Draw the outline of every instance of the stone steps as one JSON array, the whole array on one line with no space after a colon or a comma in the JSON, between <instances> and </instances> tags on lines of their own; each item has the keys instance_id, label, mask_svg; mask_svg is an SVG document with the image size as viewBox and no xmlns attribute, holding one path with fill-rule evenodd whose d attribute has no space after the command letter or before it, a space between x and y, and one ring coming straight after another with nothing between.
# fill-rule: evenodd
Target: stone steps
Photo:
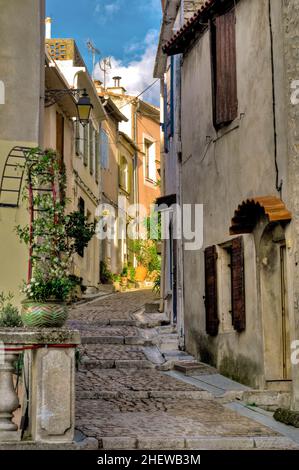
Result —
<instances>
[{"instance_id":1,"label":"stone steps","mask_svg":"<svg viewBox=\"0 0 299 470\"><path fill-rule=\"evenodd\" d=\"M145 450L152 449L157 450L161 449L176 450L181 450L185 449L192 450L298 450L299 447L290 439L283 437L236 437L210 436L206 437L194 435L194 436L170 438L164 435L159 436L159 434L154 436L143 436L139 438L129 437L103 437L99 439L99 447L102 449L112 450L139 449Z\"/></svg>"},{"instance_id":2,"label":"stone steps","mask_svg":"<svg viewBox=\"0 0 299 470\"><path fill-rule=\"evenodd\" d=\"M211 400L213 395L208 392L201 390L154 390L150 391L142 390L127 390L123 392L121 391L99 390L92 390L80 391L80 390L76 392L76 396L77 400L88 400L111 399L117 399L115 398L131 400L138 399L150 399L154 398L173 399L181 399L204 400Z\"/></svg>"}]
</instances>

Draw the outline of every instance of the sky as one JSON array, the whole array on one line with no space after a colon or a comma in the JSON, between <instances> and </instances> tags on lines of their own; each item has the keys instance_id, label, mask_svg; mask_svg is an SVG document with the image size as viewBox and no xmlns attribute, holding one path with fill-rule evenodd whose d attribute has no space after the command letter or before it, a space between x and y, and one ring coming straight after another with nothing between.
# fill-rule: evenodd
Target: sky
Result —
<instances>
[{"instance_id":1,"label":"sky","mask_svg":"<svg viewBox=\"0 0 299 470\"><path fill-rule=\"evenodd\" d=\"M156 52L162 15L161 10L161 0L46 0L47 16L52 16L52 37L69 38L74 38L89 69L92 73L92 56L88 51L86 44L88 40L92 41L101 54L97 61L106 57L111 57L112 68L108 77L108 84L113 85L112 77L118 75L122 77L122 84L127 90L129 94L139 94L154 81L153 76L154 63ZM142 96L142 98L155 104L159 104L159 84L158 83ZM95 78L103 79L103 74L98 64L95 69Z\"/></svg>"}]
</instances>

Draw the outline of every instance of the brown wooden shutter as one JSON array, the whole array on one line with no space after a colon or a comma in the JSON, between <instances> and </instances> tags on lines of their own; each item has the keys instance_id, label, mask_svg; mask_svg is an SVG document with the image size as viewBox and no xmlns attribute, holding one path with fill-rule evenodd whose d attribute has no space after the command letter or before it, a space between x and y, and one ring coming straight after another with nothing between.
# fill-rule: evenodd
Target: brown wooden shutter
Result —
<instances>
[{"instance_id":1,"label":"brown wooden shutter","mask_svg":"<svg viewBox=\"0 0 299 470\"><path fill-rule=\"evenodd\" d=\"M64 154L64 118L60 113L56 112L56 149L58 153L62 160L63 160Z\"/></svg>"},{"instance_id":2,"label":"brown wooden shutter","mask_svg":"<svg viewBox=\"0 0 299 470\"><path fill-rule=\"evenodd\" d=\"M237 118L238 112L237 87L236 62L236 48L235 25L236 20L235 13L235 9L233 9L226 14L216 18L215 28L216 40L215 89L215 116L214 116L216 127L230 122Z\"/></svg>"},{"instance_id":3,"label":"brown wooden shutter","mask_svg":"<svg viewBox=\"0 0 299 470\"><path fill-rule=\"evenodd\" d=\"M205 249L205 297L206 319L206 332L210 335L215 337L218 333L219 322L218 315L217 287L217 255L216 246L212 246Z\"/></svg>"},{"instance_id":4,"label":"brown wooden shutter","mask_svg":"<svg viewBox=\"0 0 299 470\"><path fill-rule=\"evenodd\" d=\"M232 322L235 329L239 332L245 331L246 326L246 319L245 296L245 282L244 259L244 252L243 241L242 237L238 237L232 241L232 264L231 268L232 274Z\"/></svg>"}]
</instances>

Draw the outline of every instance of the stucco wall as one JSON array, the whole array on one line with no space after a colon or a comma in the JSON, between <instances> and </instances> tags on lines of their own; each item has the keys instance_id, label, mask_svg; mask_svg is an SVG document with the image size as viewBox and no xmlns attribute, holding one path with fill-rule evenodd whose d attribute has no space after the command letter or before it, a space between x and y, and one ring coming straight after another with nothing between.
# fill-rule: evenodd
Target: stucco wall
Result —
<instances>
[{"instance_id":1,"label":"stucco wall","mask_svg":"<svg viewBox=\"0 0 299 470\"><path fill-rule=\"evenodd\" d=\"M39 0L29 0L25 2L0 0L0 41L1 45L0 62L0 79L5 85L5 104L0 104L0 177L1 177L7 155L14 146L36 147L39 143L40 129L42 119L40 114L41 98L43 94L42 67L44 59L43 34L44 2ZM0 291L13 291L16 303L21 300L20 288L23 279L27 278L27 261L28 255L27 248L19 243L14 230L15 226L19 224L24 225L29 222L26 207L14 208L1 207L0 212L0 258L1 262L0 277Z\"/></svg>"},{"instance_id":2,"label":"stucco wall","mask_svg":"<svg viewBox=\"0 0 299 470\"><path fill-rule=\"evenodd\" d=\"M242 201L250 196L279 195L275 186L276 176L274 160L274 140L271 57L268 0L241 0L236 6L237 79L239 110L240 117L219 132L214 131L212 117L212 95L209 32L205 32L192 49L184 58L182 73L182 140L183 148L182 182L184 203L204 204L204 248L214 244L220 244L230 239L229 232L230 222L235 210ZM225 372L238 371L240 380L255 386L261 385L263 378L261 323L257 298L257 280L255 274L255 248L250 236L245 242L247 328L242 335L234 331L219 334L215 339L208 338L205 333L204 278L204 251L184 251L186 345L188 350L217 365ZM286 180L285 144L282 133L283 114L277 124L279 142L277 159L280 171L279 178ZM278 103L283 103L282 78L277 74L276 97ZM274 35L279 24L276 16L273 20ZM278 51L282 46L278 40L276 46ZM277 58L275 66L279 66Z\"/></svg>"}]
</instances>

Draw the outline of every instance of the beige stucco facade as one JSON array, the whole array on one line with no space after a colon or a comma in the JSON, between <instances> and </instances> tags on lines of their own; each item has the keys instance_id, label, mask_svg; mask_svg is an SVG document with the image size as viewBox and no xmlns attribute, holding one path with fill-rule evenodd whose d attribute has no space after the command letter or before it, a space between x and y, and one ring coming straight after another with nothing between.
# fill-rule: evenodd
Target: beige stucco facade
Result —
<instances>
[{"instance_id":1,"label":"beige stucco facade","mask_svg":"<svg viewBox=\"0 0 299 470\"><path fill-rule=\"evenodd\" d=\"M64 61L57 60L55 65L48 55L49 65L46 70L46 82L48 89L87 89L93 107L90 118L90 123L84 130L77 122L77 111L74 100L71 96L67 96L54 105L45 109L45 131L44 148L55 148L59 153L63 153L63 161L65 166L67 182L66 196L68 200L67 207L68 212L81 210L87 218L88 222L97 224L97 212L101 197L100 142L100 131L101 123L105 118L105 113L91 79L85 67L77 67L75 61L71 59ZM88 288L90 292L95 292L98 288L100 281L100 242L95 235L82 254L74 254L72 270L74 274L81 279L84 286Z\"/></svg>"},{"instance_id":2,"label":"beige stucco facade","mask_svg":"<svg viewBox=\"0 0 299 470\"><path fill-rule=\"evenodd\" d=\"M44 2L39 0L31 0L21 3L16 0L8 2L1 0L0 37L1 44L0 65L0 77L5 94L4 104L0 104L0 178L3 174L6 158L14 146L35 147L41 142L42 130L43 89L44 33ZM1 262L0 285L0 291L14 292L16 302L21 299L20 287L27 274L27 254L26 247L20 244L14 231L15 225L27 223L27 213L26 208L22 203L17 207L7 207L7 205L16 202L13 193L2 192L0 203L0 256ZM12 189L10 181L6 187ZM26 44L26 50L19 45ZM14 14L18 10L18 15Z\"/></svg>"}]
</instances>

